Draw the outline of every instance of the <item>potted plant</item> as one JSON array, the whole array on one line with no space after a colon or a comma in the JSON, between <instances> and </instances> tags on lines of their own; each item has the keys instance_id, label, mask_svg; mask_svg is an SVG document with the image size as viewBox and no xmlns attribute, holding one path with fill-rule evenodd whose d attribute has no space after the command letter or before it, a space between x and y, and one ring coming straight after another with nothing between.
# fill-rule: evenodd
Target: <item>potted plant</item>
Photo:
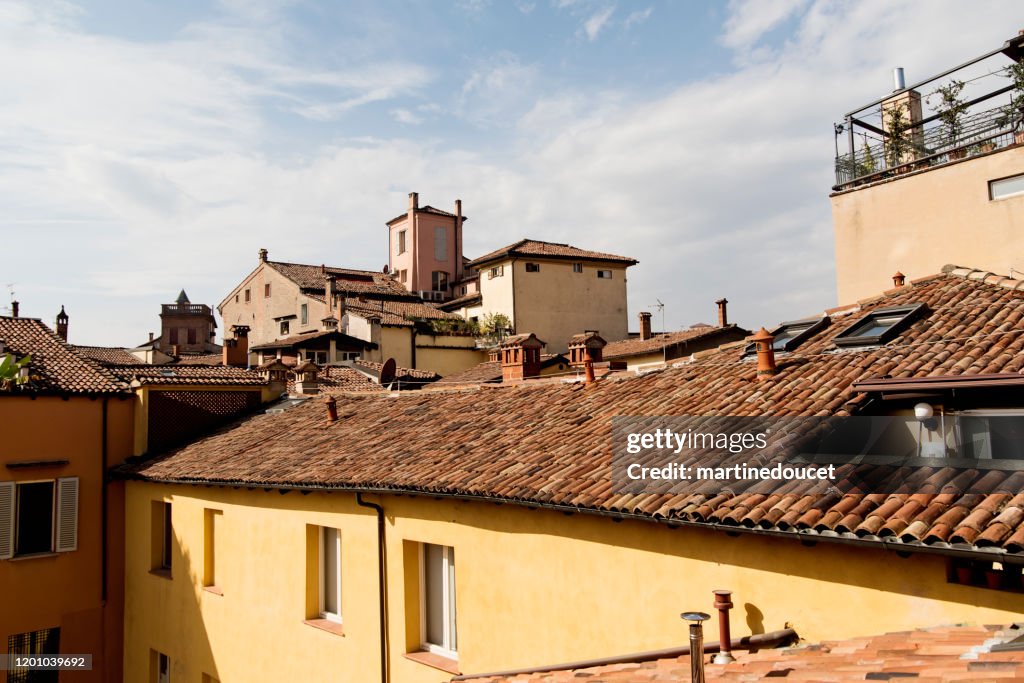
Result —
<instances>
[{"instance_id":1,"label":"potted plant","mask_svg":"<svg viewBox=\"0 0 1024 683\"><path fill-rule=\"evenodd\" d=\"M903 104L895 104L884 110L885 116L885 128L888 135L885 144L885 155L887 168L901 173L910 169L906 167L900 168L904 163L904 158L910 150L910 142L907 137L907 132L910 127L910 121Z\"/></svg>"},{"instance_id":2,"label":"potted plant","mask_svg":"<svg viewBox=\"0 0 1024 683\"><path fill-rule=\"evenodd\" d=\"M858 176L863 176L870 175L876 172L877 168L876 162L873 155L870 147L868 144L866 135L865 134L862 149L862 160L858 168Z\"/></svg>"},{"instance_id":3,"label":"potted plant","mask_svg":"<svg viewBox=\"0 0 1024 683\"><path fill-rule=\"evenodd\" d=\"M1024 143L1024 132L1021 128L1021 124L1024 119L1024 62L1016 62L1006 67L1003 74L1012 81L1012 88L1010 100L1004 111L1003 115L996 121L1000 127L1012 127L1014 131L1014 139L1017 144Z\"/></svg>"},{"instance_id":4,"label":"potted plant","mask_svg":"<svg viewBox=\"0 0 1024 683\"><path fill-rule=\"evenodd\" d=\"M942 124L945 143L950 149L949 155L950 159L960 159L966 157L967 149L957 148L963 129L962 119L967 109L967 105L961 96L966 83L954 79L944 86L939 87L932 93L928 103L932 105L931 97L938 96L938 103L933 105Z\"/></svg>"}]
</instances>

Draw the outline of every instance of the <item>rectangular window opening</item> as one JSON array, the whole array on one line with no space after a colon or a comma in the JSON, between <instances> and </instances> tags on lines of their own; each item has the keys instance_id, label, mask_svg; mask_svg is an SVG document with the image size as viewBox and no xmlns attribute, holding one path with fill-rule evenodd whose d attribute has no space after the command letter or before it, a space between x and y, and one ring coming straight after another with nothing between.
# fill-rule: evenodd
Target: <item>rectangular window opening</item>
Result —
<instances>
[{"instance_id":1,"label":"rectangular window opening","mask_svg":"<svg viewBox=\"0 0 1024 683\"><path fill-rule=\"evenodd\" d=\"M397 253L402 254L406 252L406 230L399 230L397 237Z\"/></svg>"},{"instance_id":2,"label":"rectangular window opening","mask_svg":"<svg viewBox=\"0 0 1024 683\"><path fill-rule=\"evenodd\" d=\"M573 266L573 272L576 273L582 273L583 271L583 264L581 263L574 263Z\"/></svg>"},{"instance_id":3,"label":"rectangular window opening","mask_svg":"<svg viewBox=\"0 0 1024 683\"><path fill-rule=\"evenodd\" d=\"M308 324L308 304L303 303L300 307L300 314L301 324L304 325Z\"/></svg>"},{"instance_id":4,"label":"rectangular window opening","mask_svg":"<svg viewBox=\"0 0 1024 683\"><path fill-rule=\"evenodd\" d=\"M337 623L342 623L341 599L342 595L341 566L341 534L338 529L327 527L320 527L320 617Z\"/></svg>"},{"instance_id":5,"label":"rectangular window opening","mask_svg":"<svg viewBox=\"0 0 1024 683\"><path fill-rule=\"evenodd\" d=\"M1024 174L1014 176L990 181L988 181L990 200L995 200L1007 198L1024 194Z\"/></svg>"},{"instance_id":6,"label":"rectangular window opening","mask_svg":"<svg viewBox=\"0 0 1024 683\"><path fill-rule=\"evenodd\" d=\"M424 650L453 659L457 659L456 601L455 588L455 563L454 548L431 544L423 544L421 550L422 596L422 646Z\"/></svg>"},{"instance_id":7,"label":"rectangular window opening","mask_svg":"<svg viewBox=\"0 0 1024 683\"><path fill-rule=\"evenodd\" d=\"M597 277L600 279L612 279L612 270L597 270Z\"/></svg>"},{"instance_id":8,"label":"rectangular window opening","mask_svg":"<svg viewBox=\"0 0 1024 683\"><path fill-rule=\"evenodd\" d=\"M434 232L435 260L439 262L446 262L448 254L447 251L447 229L444 227L435 227Z\"/></svg>"},{"instance_id":9,"label":"rectangular window opening","mask_svg":"<svg viewBox=\"0 0 1024 683\"><path fill-rule=\"evenodd\" d=\"M18 657L48 655L56 655L60 653L60 627L53 627L30 632L9 635L7 641L7 654L12 657ZM15 668L12 661L6 680L10 683L57 683L59 672L17 667Z\"/></svg>"},{"instance_id":10,"label":"rectangular window opening","mask_svg":"<svg viewBox=\"0 0 1024 683\"><path fill-rule=\"evenodd\" d=\"M525 265L526 272L540 272L540 265L536 263L531 263L527 262Z\"/></svg>"}]
</instances>

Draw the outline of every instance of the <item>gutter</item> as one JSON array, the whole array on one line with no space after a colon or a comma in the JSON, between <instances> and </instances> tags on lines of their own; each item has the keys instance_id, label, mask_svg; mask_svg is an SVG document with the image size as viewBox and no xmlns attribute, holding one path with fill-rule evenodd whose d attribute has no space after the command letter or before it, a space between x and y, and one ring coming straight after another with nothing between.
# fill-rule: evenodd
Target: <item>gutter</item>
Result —
<instances>
[{"instance_id":1,"label":"gutter","mask_svg":"<svg viewBox=\"0 0 1024 683\"><path fill-rule=\"evenodd\" d=\"M965 545L926 545L922 543L907 543L894 538L877 537L868 539L852 536L803 531L786 531L729 525L717 522L699 522L675 518L657 517L637 513L587 508L570 505L513 499L481 494L462 493L456 494L418 489L355 486L349 485L332 486L308 484L302 485L266 482L197 480L174 478L149 478L134 474L120 475L123 479L154 483L181 484L196 486L227 486L250 489L346 492L382 495L401 495L439 497L475 502L516 505L530 509L544 509L568 514L577 513L594 515L619 521L626 520L665 524L669 527L682 527L721 531L731 536L748 534L796 540L806 543L824 542L886 550L899 554L920 553L949 557L1000 562L1024 566L1024 554L1011 553L1003 548L976 548Z\"/></svg>"},{"instance_id":2,"label":"gutter","mask_svg":"<svg viewBox=\"0 0 1024 683\"><path fill-rule=\"evenodd\" d=\"M379 602L381 683L388 683L389 679L388 662L388 628L386 566L386 545L384 511L381 505L367 502L362 499L363 492L356 492L356 505L372 509L376 512L377 522Z\"/></svg>"},{"instance_id":3,"label":"gutter","mask_svg":"<svg viewBox=\"0 0 1024 683\"><path fill-rule=\"evenodd\" d=\"M475 674L465 674L454 676L451 681L464 681L492 677L507 677L526 674L590 668L617 664L646 662L661 659L668 659L691 655L690 645L678 647L593 659L536 667ZM731 650L755 650L771 648L794 643L800 638L794 629L788 628L782 630L738 638L730 640ZM706 643L703 649L704 654L718 653L722 647L719 642Z\"/></svg>"}]
</instances>

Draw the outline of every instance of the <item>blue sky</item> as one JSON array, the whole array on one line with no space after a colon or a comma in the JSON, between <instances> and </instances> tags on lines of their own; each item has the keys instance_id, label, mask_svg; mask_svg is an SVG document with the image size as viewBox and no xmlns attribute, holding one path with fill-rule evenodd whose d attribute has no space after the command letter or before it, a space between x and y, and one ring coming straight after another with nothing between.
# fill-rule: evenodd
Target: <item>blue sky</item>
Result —
<instances>
[{"instance_id":1,"label":"blue sky","mask_svg":"<svg viewBox=\"0 0 1024 683\"><path fill-rule=\"evenodd\" d=\"M471 257L526 236L636 257L629 279L631 321L660 298L669 328L715 319L714 299L728 296L734 320L750 327L813 314L835 303L830 204L833 123L846 111L891 90L891 67L904 66L911 82L998 46L1024 25L1019 2L972 3L970 14L957 2L762 0L715 3L600 0L329 2L266 0L89 2L0 0L0 230L10 255L0 269L0 286L13 290L25 314L51 320L62 304L71 316L71 341L86 344L135 345L159 328L158 309L184 287L194 301L215 304L255 265L257 249L267 247L272 259L378 269L387 261L385 221L404 210L407 192L420 191L421 201L445 208L461 197L467 214L466 253Z\"/></svg>"}]
</instances>

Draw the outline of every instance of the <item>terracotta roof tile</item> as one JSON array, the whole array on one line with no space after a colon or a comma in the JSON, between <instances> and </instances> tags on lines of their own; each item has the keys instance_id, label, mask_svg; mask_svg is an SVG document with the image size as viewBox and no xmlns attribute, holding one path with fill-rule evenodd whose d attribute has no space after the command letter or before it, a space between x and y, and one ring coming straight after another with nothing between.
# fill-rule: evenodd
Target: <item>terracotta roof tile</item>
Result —
<instances>
[{"instance_id":1,"label":"terracotta roof tile","mask_svg":"<svg viewBox=\"0 0 1024 683\"><path fill-rule=\"evenodd\" d=\"M825 642L820 644L760 650L755 652L733 651L736 661L725 665L705 664L705 681L771 681L775 680L833 682L876 680L905 680L938 683L971 680L1024 680L1024 651L1000 651L990 640L1002 643L1021 637L1024 631L1014 627L957 626L934 628ZM687 683L691 680L690 656L684 656L568 670L558 669L545 672L473 677L463 679L477 683L559 683L582 680L604 683L643 683L664 682Z\"/></svg>"},{"instance_id":2,"label":"terracotta roof tile","mask_svg":"<svg viewBox=\"0 0 1024 683\"><path fill-rule=\"evenodd\" d=\"M922 302L929 309L885 346L836 349L831 340L859 320L860 315L831 325L786 356L778 374L763 382L755 379L756 366L735 344L656 372L603 379L591 385L540 382L475 390L411 392L400 397L354 396L345 401L345 417L328 427L321 406L302 405L278 415L256 416L214 436L137 467L134 475L158 480L380 488L461 496L487 496L525 504L537 503L700 524L721 520L740 528L755 528L823 537L854 533L869 541L986 545L1021 553L1024 523L1015 509L1022 502L1009 493L961 494L963 476L953 469L916 469L909 481L921 494L840 496L823 489L809 493L790 482L761 482L723 492L716 482L681 482L668 493L622 494L611 485L611 417L626 415L734 415L738 416L845 415L864 406L852 384L869 377L897 376L929 353L935 361L930 370L917 369L915 377L953 375L966 357L984 374L1017 373L1024 358L1024 324L1005 313L1024 308L1024 292L951 274L898 290L863 310ZM986 490L997 491L1000 480L1015 495L1021 490L1015 473L994 471L986 476ZM1002 340L1006 353L986 356L983 352ZM311 439L274 438L306 431ZM383 443L375 436L383 433L395 436Z\"/></svg>"},{"instance_id":3,"label":"terracotta roof tile","mask_svg":"<svg viewBox=\"0 0 1024 683\"><path fill-rule=\"evenodd\" d=\"M15 391L22 393L65 393L78 394L119 392L127 390L127 385L115 376L110 371L65 342L40 320L29 318L0 316L0 338L7 352L11 352L20 357L30 353L29 373L32 378L29 384L18 387Z\"/></svg>"},{"instance_id":4,"label":"terracotta roof tile","mask_svg":"<svg viewBox=\"0 0 1024 683\"><path fill-rule=\"evenodd\" d=\"M75 345L70 346L80 355L90 359L102 365L121 365L144 364L144 361L131 354L127 349L118 347L106 347Z\"/></svg>"},{"instance_id":5,"label":"terracotta roof tile","mask_svg":"<svg viewBox=\"0 0 1024 683\"><path fill-rule=\"evenodd\" d=\"M304 291L324 293L326 275L335 275L339 291L382 296L396 296L409 298L414 297L408 290L389 275L381 272L349 269L326 266L267 261L267 265L294 282Z\"/></svg>"},{"instance_id":6,"label":"terracotta roof tile","mask_svg":"<svg viewBox=\"0 0 1024 683\"><path fill-rule=\"evenodd\" d=\"M616 262L632 265L639 263L634 258L605 253L585 250L566 244L546 242L537 240L524 239L517 242L484 255L470 261L468 265L475 268L485 263L500 259L518 256L530 256L563 259Z\"/></svg>"},{"instance_id":7,"label":"terracotta roof tile","mask_svg":"<svg viewBox=\"0 0 1024 683\"><path fill-rule=\"evenodd\" d=\"M622 358L661 351L665 347L672 347L686 343L695 344L705 340L710 341L719 336L730 336L729 333L741 335L750 335L749 331L734 325L724 327L700 326L673 332L655 334L650 339L642 340L638 337L608 343L603 350L603 358L608 359Z\"/></svg>"},{"instance_id":8,"label":"terracotta roof tile","mask_svg":"<svg viewBox=\"0 0 1024 683\"><path fill-rule=\"evenodd\" d=\"M182 384L201 385L229 385L234 386L267 384L259 372L247 369L228 366L192 365L172 364L170 365L151 365L111 366L110 371L127 383L136 382L142 385L178 385Z\"/></svg>"}]
</instances>

